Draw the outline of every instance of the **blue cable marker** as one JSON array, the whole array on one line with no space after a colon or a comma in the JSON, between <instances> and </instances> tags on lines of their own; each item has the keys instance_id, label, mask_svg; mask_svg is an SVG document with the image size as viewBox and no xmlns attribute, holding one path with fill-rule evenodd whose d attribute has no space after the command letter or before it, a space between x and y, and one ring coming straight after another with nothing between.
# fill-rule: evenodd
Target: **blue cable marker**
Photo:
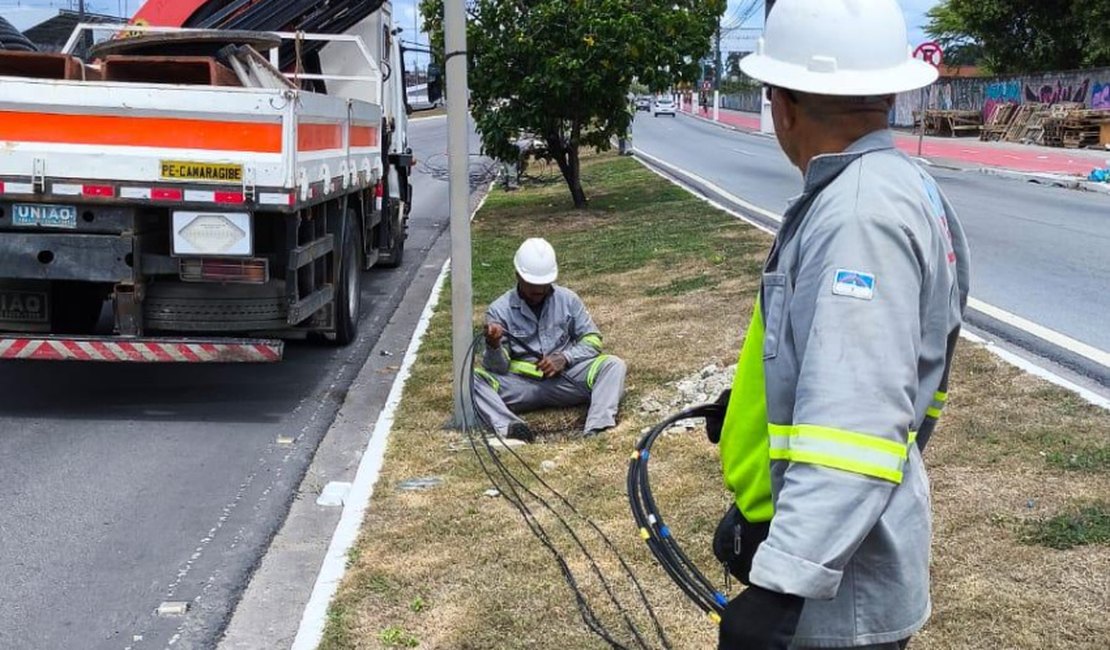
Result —
<instances>
[{"instance_id":1,"label":"blue cable marker","mask_svg":"<svg viewBox=\"0 0 1110 650\"><path fill-rule=\"evenodd\" d=\"M713 594L718 605L724 607L728 605L728 601L727 597L723 594L719 592Z\"/></svg>"},{"instance_id":2,"label":"blue cable marker","mask_svg":"<svg viewBox=\"0 0 1110 650\"><path fill-rule=\"evenodd\" d=\"M670 537L670 531L668 526L664 525L660 527L660 535L664 538Z\"/></svg>"},{"instance_id":3,"label":"blue cable marker","mask_svg":"<svg viewBox=\"0 0 1110 650\"><path fill-rule=\"evenodd\" d=\"M645 449L641 452L641 456L644 461L648 460L650 455L649 451Z\"/></svg>"}]
</instances>

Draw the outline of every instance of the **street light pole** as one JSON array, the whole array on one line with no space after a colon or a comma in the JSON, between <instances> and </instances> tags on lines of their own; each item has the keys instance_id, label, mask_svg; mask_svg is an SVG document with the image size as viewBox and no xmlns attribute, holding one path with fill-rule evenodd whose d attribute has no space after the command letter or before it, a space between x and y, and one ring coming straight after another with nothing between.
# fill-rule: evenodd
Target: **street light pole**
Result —
<instances>
[{"instance_id":1,"label":"street light pole","mask_svg":"<svg viewBox=\"0 0 1110 650\"><path fill-rule=\"evenodd\" d=\"M769 134L774 133L774 126L771 108L771 103L767 97L767 93L760 91L761 108L760 129L762 133ZM765 0L765 19L764 34L766 30L766 20L769 16L775 3L775 0Z\"/></svg>"},{"instance_id":2,"label":"street light pole","mask_svg":"<svg viewBox=\"0 0 1110 650\"><path fill-rule=\"evenodd\" d=\"M461 428L475 422L471 399L464 393L462 381L470 371L471 358L469 354L473 333L473 304L471 256L469 158L467 39L464 0L445 0L445 55L448 119L449 192L450 214L453 367L454 397L454 426Z\"/></svg>"},{"instance_id":3,"label":"street light pole","mask_svg":"<svg viewBox=\"0 0 1110 650\"><path fill-rule=\"evenodd\" d=\"M722 62L722 30L719 21L716 37L714 85L712 119L719 122L721 79L723 75Z\"/></svg>"}]
</instances>

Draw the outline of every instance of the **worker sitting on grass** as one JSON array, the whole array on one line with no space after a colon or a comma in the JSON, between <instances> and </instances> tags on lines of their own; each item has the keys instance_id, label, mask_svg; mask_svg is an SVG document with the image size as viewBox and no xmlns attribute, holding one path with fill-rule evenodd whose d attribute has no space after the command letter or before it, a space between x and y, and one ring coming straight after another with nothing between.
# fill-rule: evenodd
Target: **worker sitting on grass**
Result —
<instances>
[{"instance_id":1,"label":"worker sitting on grass","mask_svg":"<svg viewBox=\"0 0 1110 650\"><path fill-rule=\"evenodd\" d=\"M482 368L476 369L475 404L481 418L502 436L532 443L536 434L515 414L544 408L589 405L584 437L592 437L614 426L625 383L626 367L622 359L602 353L602 337L582 301L574 292L555 284L558 272L555 250L546 240L534 238L524 242L517 252L514 261L517 274L517 285L494 302L487 311L485 331L486 345Z\"/></svg>"}]
</instances>

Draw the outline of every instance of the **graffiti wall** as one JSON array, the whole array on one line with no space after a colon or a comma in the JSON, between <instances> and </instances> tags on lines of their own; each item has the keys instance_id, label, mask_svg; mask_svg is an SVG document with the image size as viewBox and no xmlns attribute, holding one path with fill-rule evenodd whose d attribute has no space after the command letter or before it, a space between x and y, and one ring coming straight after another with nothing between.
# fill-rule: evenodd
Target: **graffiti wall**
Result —
<instances>
[{"instance_id":1,"label":"graffiti wall","mask_svg":"<svg viewBox=\"0 0 1110 650\"><path fill-rule=\"evenodd\" d=\"M899 95L890 122L897 126L912 126L914 112L920 111L923 104L928 110L980 110L986 119L997 104L1030 102L1047 103L1076 102L1091 108L1110 108L1110 69L1090 70L1023 76L971 79L964 78L942 79L924 92L912 92Z\"/></svg>"}]
</instances>

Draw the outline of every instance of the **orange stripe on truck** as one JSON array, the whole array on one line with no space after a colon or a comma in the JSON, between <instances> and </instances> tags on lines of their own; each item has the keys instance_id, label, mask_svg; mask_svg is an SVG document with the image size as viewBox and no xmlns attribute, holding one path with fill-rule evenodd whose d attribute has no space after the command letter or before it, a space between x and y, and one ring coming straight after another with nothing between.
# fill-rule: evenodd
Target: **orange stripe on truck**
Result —
<instances>
[{"instance_id":1,"label":"orange stripe on truck","mask_svg":"<svg viewBox=\"0 0 1110 650\"><path fill-rule=\"evenodd\" d=\"M0 111L0 141L93 145L150 147L267 153L282 153L282 127L280 123L270 123L169 118L92 115L72 115L10 111Z\"/></svg>"},{"instance_id":2,"label":"orange stripe on truck","mask_svg":"<svg viewBox=\"0 0 1110 650\"><path fill-rule=\"evenodd\" d=\"M378 144L378 129L374 127L364 126L352 126L351 131L351 147L376 147Z\"/></svg>"},{"instance_id":3,"label":"orange stripe on truck","mask_svg":"<svg viewBox=\"0 0 1110 650\"><path fill-rule=\"evenodd\" d=\"M341 124L302 123L298 124L297 150L301 152L319 151L343 148L343 136Z\"/></svg>"}]
</instances>

